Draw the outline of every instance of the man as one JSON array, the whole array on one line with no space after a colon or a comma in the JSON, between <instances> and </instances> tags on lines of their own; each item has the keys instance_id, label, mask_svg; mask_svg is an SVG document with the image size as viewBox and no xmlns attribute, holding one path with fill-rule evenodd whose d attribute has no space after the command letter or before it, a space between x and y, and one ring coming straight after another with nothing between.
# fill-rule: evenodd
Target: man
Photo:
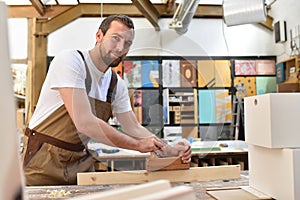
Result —
<instances>
[{"instance_id":1,"label":"man","mask_svg":"<svg viewBox=\"0 0 300 200\"><path fill-rule=\"evenodd\" d=\"M46 79L43 85L36 109L25 132L23 157L26 185L51 185L76 184L76 176L78 172L93 171L94 167L93 157L85 147L90 138L109 145L144 152L158 152L167 146L160 139L139 124L131 108L127 89L125 82L110 69L115 67L121 62L128 52L134 37L134 25L129 17L122 15L114 15L106 18L101 24L96 34L96 46L88 51L67 50L56 56L51 63ZM190 162L191 152L189 145L180 145L172 150L173 154L181 155L184 162ZM113 111L126 134L119 132L113 127L106 123Z\"/></svg>"}]
</instances>

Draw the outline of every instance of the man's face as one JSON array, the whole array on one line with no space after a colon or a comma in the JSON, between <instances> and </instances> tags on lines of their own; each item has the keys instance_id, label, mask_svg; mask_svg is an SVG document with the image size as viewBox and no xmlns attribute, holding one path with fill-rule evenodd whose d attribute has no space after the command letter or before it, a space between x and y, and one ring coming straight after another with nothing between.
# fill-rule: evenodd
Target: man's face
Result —
<instances>
[{"instance_id":1,"label":"man's face","mask_svg":"<svg viewBox=\"0 0 300 200\"><path fill-rule=\"evenodd\" d=\"M110 26L110 27L106 33L103 37L99 47L100 55L105 63L107 65L111 67L116 67L121 62L128 52L132 43L134 37L134 33L133 29L128 28L128 27L120 22L116 21L113 21Z\"/></svg>"}]
</instances>

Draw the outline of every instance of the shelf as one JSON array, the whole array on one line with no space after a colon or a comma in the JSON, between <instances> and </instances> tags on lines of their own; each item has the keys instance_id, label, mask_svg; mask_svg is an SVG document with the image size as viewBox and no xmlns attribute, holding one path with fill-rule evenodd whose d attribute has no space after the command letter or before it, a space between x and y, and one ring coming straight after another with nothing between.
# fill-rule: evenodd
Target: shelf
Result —
<instances>
[{"instance_id":1,"label":"shelf","mask_svg":"<svg viewBox=\"0 0 300 200\"><path fill-rule=\"evenodd\" d=\"M277 71L281 70L281 76L278 75L277 78L281 82L277 82L277 92L299 92L300 90L298 74L299 74L299 58L296 56L295 56L288 59L277 63L278 68ZM282 66L280 65L281 63L282 65Z\"/></svg>"},{"instance_id":2,"label":"shelf","mask_svg":"<svg viewBox=\"0 0 300 200\"><path fill-rule=\"evenodd\" d=\"M130 89L134 90L132 95L133 103L133 109L140 123L146 126L162 122L161 131L166 137L166 130L172 126L180 127L185 130L181 132L182 137L192 136L198 138L200 136L200 128L210 126L217 128L224 126L226 130L221 133L227 131L227 126L231 124L232 102L232 94L229 93L231 88L241 81L247 83L247 94L252 95L258 94L256 89L258 84L259 92L270 92L266 86L269 82L275 87L272 77L276 77L275 73L272 67L275 63L276 57L272 56L220 57L193 57L185 58L173 56L167 58L163 56L151 57L146 57L135 56L126 58L127 61L134 61L136 64L132 72L123 72L125 79L129 75L136 79L128 85ZM259 69L255 75L247 75L235 74L235 60L249 60L256 65L259 65ZM142 73L149 70L147 63L149 60L159 64L155 66L156 73L155 76L158 87L143 87L143 81L145 81L149 73ZM245 66L240 65L242 71ZM189 126L194 126L191 130ZM132 87L133 85L138 87Z\"/></svg>"}]
</instances>

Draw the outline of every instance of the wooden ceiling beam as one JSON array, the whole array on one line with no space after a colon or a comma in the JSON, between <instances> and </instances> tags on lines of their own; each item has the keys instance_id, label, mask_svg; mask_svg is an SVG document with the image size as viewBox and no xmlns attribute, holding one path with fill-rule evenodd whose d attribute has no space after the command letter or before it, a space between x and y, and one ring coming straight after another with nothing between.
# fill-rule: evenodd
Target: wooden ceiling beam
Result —
<instances>
[{"instance_id":1,"label":"wooden ceiling beam","mask_svg":"<svg viewBox=\"0 0 300 200\"><path fill-rule=\"evenodd\" d=\"M100 17L101 15L101 9L100 4L79 4L74 6L62 13L54 17L43 23L42 33L37 33L39 34L46 35L54 31L71 22L80 17ZM103 10L104 10L102 14L103 16L107 16L112 14L116 14L116 10L118 10L118 13L122 13L131 16L137 16L138 11L139 12L135 6L131 4L130 3L130 6L123 7L125 6L120 6L120 4L112 4L111 5L106 7L104 3L103 6L104 4ZM140 12L139 15L141 15ZM124 4L127 5L129 4Z\"/></svg>"},{"instance_id":2,"label":"wooden ceiling beam","mask_svg":"<svg viewBox=\"0 0 300 200\"><path fill-rule=\"evenodd\" d=\"M41 16L33 6L29 5L22 5L24 6L18 5L10 5L8 8L8 17L11 18L38 18L40 17L51 18L69 9L74 6L68 5L63 5L55 6L57 5L45 6L44 12L45 11L43 16Z\"/></svg>"},{"instance_id":3,"label":"wooden ceiling beam","mask_svg":"<svg viewBox=\"0 0 300 200\"><path fill-rule=\"evenodd\" d=\"M8 9L9 13L9 18L33 18L44 17L51 18L56 16L68 10L75 6L69 5L48 5L44 7L45 12L43 16L38 13L33 6L27 5L22 6L14 5L10 5ZM116 4L104 3L103 6L103 15L107 15L120 13L125 14L131 17L144 17L144 15L135 5L131 4ZM222 7L221 5L199 5L195 13L195 17L208 17L219 18L223 16ZM172 18L174 13L175 12L167 12L167 4L152 4L153 8L148 8L148 10L152 10L154 18L158 17L159 18ZM82 6L86 11L90 10L91 12L90 14L85 11L85 16L100 16L100 4L82 4L84 3L76 5Z\"/></svg>"},{"instance_id":4,"label":"wooden ceiling beam","mask_svg":"<svg viewBox=\"0 0 300 200\"><path fill-rule=\"evenodd\" d=\"M44 8L45 12L43 16L40 15L33 6L9 6L9 18L16 18L20 17L25 18L40 18L38 17L46 18L50 19L44 23L43 34L48 34L66 24L80 17L100 17L101 15L106 16L114 14L121 13L127 15L131 17L146 17L155 28L159 28L157 21L161 18L172 18L175 11L167 12L167 4L158 4L146 5L148 0L135 0L138 2L135 4L126 4L106 3L102 5L103 14L101 12L101 8L100 4L80 4L73 6L61 6L63 5L49 6L49 5ZM222 5L204 5L202 4L198 6L194 15L194 18L212 18L223 19L223 10ZM268 15L266 22L260 23L263 26L270 30L273 30L273 18ZM141 4L139 9L137 4ZM146 11L148 16L145 15Z\"/></svg>"},{"instance_id":5,"label":"wooden ceiling beam","mask_svg":"<svg viewBox=\"0 0 300 200\"><path fill-rule=\"evenodd\" d=\"M160 18L160 14L157 10L149 0L132 0L133 3L138 9L148 20L154 27L157 32L158 30L159 32L160 28L158 24L158 19Z\"/></svg>"},{"instance_id":6,"label":"wooden ceiling beam","mask_svg":"<svg viewBox=\"0 0 300 200\"><path fill-rule=\"evenodd\" d=\"M36 9L38 13L42 16L44 15L44 5L40 2L42 1L36 0L30 0L30 1L35 9Z\"/></svg>"}]
</instances>

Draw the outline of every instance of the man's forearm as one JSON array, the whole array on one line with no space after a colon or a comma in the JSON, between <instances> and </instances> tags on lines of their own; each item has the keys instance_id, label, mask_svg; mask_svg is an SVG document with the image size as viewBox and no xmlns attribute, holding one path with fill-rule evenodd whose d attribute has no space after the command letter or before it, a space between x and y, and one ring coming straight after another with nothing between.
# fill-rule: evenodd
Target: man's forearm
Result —
<instances>
[{"instance_id":1,"label":"man's forearm","mask_svg":"<svg viewBox=\"0 0 300 200\"><path fill-rule=\"evenodd\" d=\"M86 125L84 129L79 131L99 142L112 146L134 150L139 150L139 145L137 140L136 139L129 136L120 132L116 129L108 124L102 120L95 117L93 118L95 119L89 121Z\"/></svg>"}]
</instances>

